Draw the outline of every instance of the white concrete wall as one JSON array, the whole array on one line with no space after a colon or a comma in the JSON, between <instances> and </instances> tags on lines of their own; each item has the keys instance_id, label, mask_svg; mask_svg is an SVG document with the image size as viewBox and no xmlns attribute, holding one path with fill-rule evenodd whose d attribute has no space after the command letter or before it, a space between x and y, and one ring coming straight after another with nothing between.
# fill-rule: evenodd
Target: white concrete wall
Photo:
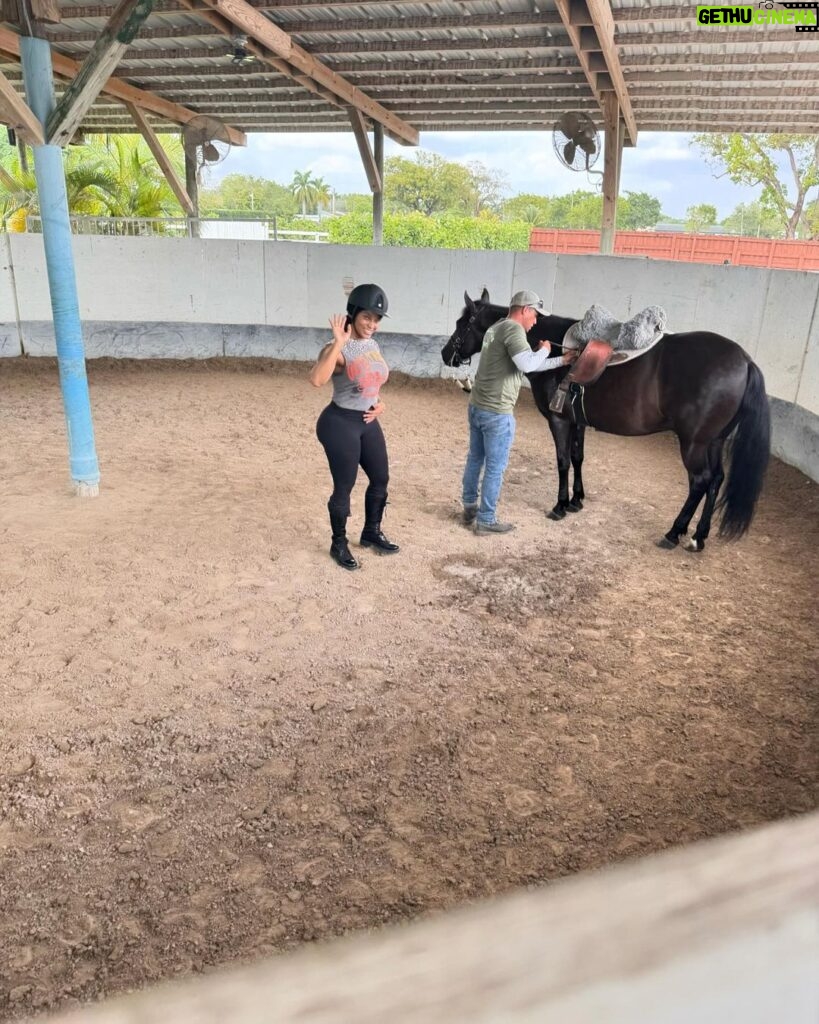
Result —
<instances>
[{"instance_id":1,"label":"white concrete wall","mask_svg":"<svg viewBox=\"0 0 819 1024\"><path fill-rule=\"evenodd\" d=\"M8 235L0 235L0 357L7 356L19 356L21 353L16 302L17 298L12 265L11 247Z\"/></svg>"},{"instance_id":2,"label":"white concrete wall","mask_svg":"<svg viewBox=\"0 0 819 1024\"><path fill-rule=\"evenodd\" d=\"M622 320L653 303L665 307L672 332L707 329L736 340L756 360L764 374L774 413L774 452L819 479L819 273L659 261L642 258L336 246L286 242L79 236L74 239L77 279L88 356L199 358L228 355L311 360L328 336L327 317L343 310L350 285L376 279L391 298L391 318L382 325L380 337L393 368L421 376L443 375L439 351L462 309L464 290L476 297L487 286L492 300L505 303L517 288L535 288L556 314L580 317L593 301L605 305ZM38 235L5 235L0 252L0 355L18 355L21 342L29 355L55 355L55 350L42 242Z\"/></svg>"}]
</instances>

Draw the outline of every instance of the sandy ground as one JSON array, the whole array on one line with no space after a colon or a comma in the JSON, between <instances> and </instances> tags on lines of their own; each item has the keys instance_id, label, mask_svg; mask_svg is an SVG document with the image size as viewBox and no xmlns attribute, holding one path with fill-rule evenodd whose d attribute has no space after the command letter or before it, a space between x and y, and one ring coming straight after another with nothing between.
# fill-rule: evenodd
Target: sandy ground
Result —
<instances>
[{"instance_id":1,"label":"sandy ground","mask_svg":"<svg viewBox=\"0 0 819 1024\"><path fill-rule=\"evenodd\" d=\"M476 537L457 523L459 482L466 444L465 397L451 384L391 380L384 419L394 474L386 532L403 546L397 558L363 555L361 572L346 574L329 560L325 506L330 478L312 426L328 395L305 384L305 368L274 364L92 364L90 374L103 485L99 500L70 497L62 406L53 361L0 360L0 705L0 1020L4 1021L419 914L808 810L817 804L817 559L819 487L775 461L752 533L736 546L712 540L702 555L655 548L683 501L685 484L674 438L619 439L589 432L585 512L556 524L544 519L556 491L553 451L545 424L524 392L502 511L520 527L509 537ZM361 525L363 485L354 494L355 528Z\"/></svg>"}]
</instances>

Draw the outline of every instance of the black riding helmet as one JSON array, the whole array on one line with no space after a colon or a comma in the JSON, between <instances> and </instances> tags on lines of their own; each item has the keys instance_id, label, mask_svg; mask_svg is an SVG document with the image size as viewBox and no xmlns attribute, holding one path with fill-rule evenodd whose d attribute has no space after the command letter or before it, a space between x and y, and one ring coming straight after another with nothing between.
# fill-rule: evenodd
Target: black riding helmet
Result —
<instances>
[{"instance_id":1,"label":"black riding helmet","mask_svg":"<svg viewBox=\"0 0 819 1024\"><path fill-rule=\"evenodd\" d=\"M383 317L387 316L388 302L387 296L378 285L370 283L359 285L352 289L348 297L347 308L347 314L352 320L361 311L368 311Z\"/></svg>"}]
</instances>

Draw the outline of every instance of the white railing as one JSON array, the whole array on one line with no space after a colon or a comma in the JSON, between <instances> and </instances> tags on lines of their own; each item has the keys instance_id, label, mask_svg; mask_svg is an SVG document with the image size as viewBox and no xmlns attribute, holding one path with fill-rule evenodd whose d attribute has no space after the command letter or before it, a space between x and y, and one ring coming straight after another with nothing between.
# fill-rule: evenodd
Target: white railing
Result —
<instances>
[{"instance_id":1,"label":"white railing","mask_svg":"<svg viewBox=\"0 0 819 1024\"><path fill-rule=\"evenodd\" d=\"M70 215L71 229L73 234L124 237L152 237L157 236L235 239L282 240L314 242L327 242L328 232L304 230L280 229L276 218L260 220L224 220L204 218L165 218L101 217L82 215ZM40 216L29 215L25 219L26 231L30 233L42 233L42 224Z\"/></svg>"}]
</instances>

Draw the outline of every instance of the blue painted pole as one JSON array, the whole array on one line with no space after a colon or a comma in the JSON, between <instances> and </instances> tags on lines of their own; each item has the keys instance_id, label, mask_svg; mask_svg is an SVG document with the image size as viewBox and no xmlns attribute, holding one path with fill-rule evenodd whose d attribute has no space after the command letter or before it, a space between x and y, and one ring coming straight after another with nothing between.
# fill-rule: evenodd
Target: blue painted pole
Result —
<instances>
[{"instance_id":1,"label":"blue painted pole","mask_svg":"<svg viewBox=\"0 0 819 1024\"><path fill-rule=\"evenodd\" d=\"M34 146L35 170L58 359L59 375L67 426L70 472L78 494L95 497L99 490L100 475L96 452L86 371L84 347L77 292L62 150L57 145ZM33 112L44 126L56 103L49 43L44 39L24 37L19 42L27 101Z\"/></svg>"}]
</instances>

